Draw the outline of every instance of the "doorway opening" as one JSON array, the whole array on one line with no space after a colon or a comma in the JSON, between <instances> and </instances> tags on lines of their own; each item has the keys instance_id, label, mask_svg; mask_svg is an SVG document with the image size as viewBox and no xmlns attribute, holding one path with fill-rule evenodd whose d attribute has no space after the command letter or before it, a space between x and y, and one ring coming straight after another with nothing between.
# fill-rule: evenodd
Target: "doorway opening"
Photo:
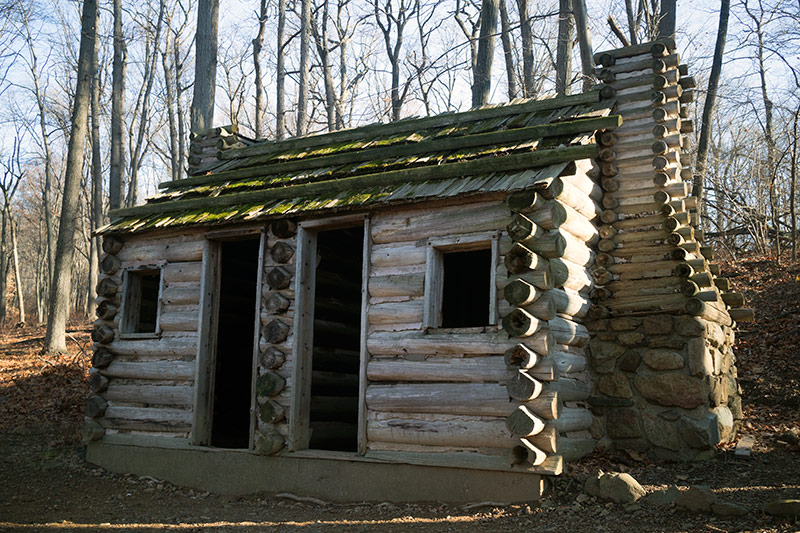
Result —
<instances>
[{"instance_id":1,"label":"doorway opening","mask_svg":"<svg viewBox=\"0 0 800 533\"><path fill-rule=\"evenodd\" d=\"M247 239L234 241L222 241L219 246L220 259L219 268L219 292L213 387L213 398L210 446L226 448L249 448L250 435L251 383L255 336L255 317L257 301L257 286L260 239Z\"/></svg>"},{"instance_id":2,"label":"doorway opening","mask_svg":"<svg viewBox=\"0 0 800 533\"><path fill-rule=\"evenodd\" d=\"M355 452L357 448L358 421L359 372L364 226L340 229L317 232L317 265L315 279L313 341L309 420L310 439L308 447L313 449Z\"/></svg>"}]
</instances>

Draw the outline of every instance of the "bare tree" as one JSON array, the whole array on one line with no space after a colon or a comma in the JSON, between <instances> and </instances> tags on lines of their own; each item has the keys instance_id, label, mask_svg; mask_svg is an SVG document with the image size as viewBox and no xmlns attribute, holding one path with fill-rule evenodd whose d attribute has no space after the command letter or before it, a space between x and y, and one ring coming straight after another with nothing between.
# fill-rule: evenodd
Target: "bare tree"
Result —
<instances>
[{"instance_id":1,"label":"bare tree","mask_svg":"<svg viewBox=\"0 0 800 533\"><path fill-rule=\"evenodd\" d=\"M583 91L587 91L591 88L593 81L594 64L592 57L593 53L588 23L586 8L584 0L572 0L576 28L580 52L583 80Z\"/></svg>"},{"instance_id":2,"label":"bare tree","mask_svg":"<svg viewBox=\"0 0 800 533\"><path fill-rule=\"evenodd\" d=\"M217 60L217 42L219 7L219 0L199 0L196 38L195 45L195 76L193 98L191 109L191 131L196 132L207 129L213 126Z\"/></svg>"},{"instance_id":3,"label":"bare tree","mask_svg":"<svg viewBox=\"0 0 800 533\"><path fill-rule=\"evenodd\" d=\"M480 33L477 58L473 74L472 97L472 107L482 106L488 102L491 88L491 74L495 43L495 34L496 30L499 0L482 0L480 27Z\"/></svg>"},{"instance_id":4,"label":"bare tree","mask_svg":"<svg viewBox=\"0 0 800 533\"><path fill-rule=\"evenodd\" d=\"M41 82L35 43L35 36L32 29L31 13L28 8L21 6L20 11L20 20L28 54L27 63L33 85L32 91L37 107L44 163L44 178L42 202L42 207L44 215L44 227L46 247L46 277L45 281L46 293L52 285L56 243L55 239L56 223L53 216L55 210L54 195L54 186L56 179L55 171L53 167L53 156L47 119L48 111L51 107L47 101Z\"/></svg>"},{"instance_id":5,"label":"bare tree","mask_svg":"<svg viewBox=\"0 0 800 533\"><path fill-rule=\"evenodd\" d=\"M264 99L265 93L263 83L263 77L261 59L261 52L263 44L267 18L267 0L261 0L258 15L258 32L256 37L252 40L255 84L254 134L256 138L263 138Z\"/></svg>"},{"instance_id":6,"label":"bare tree","mask_svg":"<svg viewBox=\"0 0 800 533\"><path fill-rule=\"evenodd\" d=\"M308 122L307 109L307 103L309 90L310 62L309 51L311 27L311 0L301 0L300 61L300 71L298 93L298 98L297 121L296 127L297 135L303 135L307 133Z\"/></svg>"},{"instance_id":7,"label":"bare tree","mask_svg":"<svg viewBox=\"0 0 800 533\"><path fill-rule=\"evenodd\" d=\"M285 50L288 43L284 39L286 12L286 0L278 0L277 42L276 55L276 119L275 134L277 139L282 139L285 132L285 99L284 90L286 74L284 65L285 59Z\"/></svg>"},{"instance_id":8,"label":"bare tree","mask_svg":"<svg viewBox=\"0 0 800 533\"><path fill-rule=\"evenodd\" d=\"M138 200L139 172L152 142L149 132L151 116L151 108L150 99L155 78L157 73L156 62L159 55L160 40L166 6L164 0L160 0L154 26L151 21L152 17L151 7L148 3L144 16L140 22L144 30L145 40L144 61L141 85L131 114L131 123L128 129L130 156L128 170L129 179L126 206L135 206ZM195 85L195 97L197 94L197 79ZM213 117L213 103L211 116ZM216 49L214 55L216 59Z\"/></svg>"},{"instance_id":9,"label":"bare tree","mask_svg":"<svg viewBox=\"0 0 800 533\"><path fill-rule=\"evenodd\" d=\"M676 6L677 0L661 0L660 7L660 16L658 26L658 33L659 37L674 37L676 29Z\"/></svg>"},{"instance_id":10,"label":"bare tree","mask_svg":"<svg viewBox=\"0 0 800 533\"><path fill-rule=\"evenodd\" d=\"M517 0L520 22L520 31L522 48L523 68L523 96L527 98L533 97L536 93L535 84L535 78L533 34L532 30L528 4L528 0Z\"/></svg>"},{"instance_id":11,"label":"bare tree","mask_svg":"<svg viewBox=\"0 0 800 533\"><path fill-rule=\"evenodd\" d=\"M23 290L18 254L17 232L14 213L11 206L12 199L24 177L20 160L20 149L19 134L14 139L12 151L6 161L0 162L3 167L3 174L0 178L0 190L3 202L2 209L2 224L0 248L0 292L3 296L0 302L0 324L6 321L6 294L8 263L9 259L13 263L15 284L19 314L19 322L24 324L26 320Z\"/></svg>"},{"instance_id":12,"label":"bare tree","mask_svg":"<svg viewBox=\"0 0 800 533\"><path fill-rule=\"evenodd\" d=\"M84 144L87 136L91 89L91 67L98 15L96 0L84 0L82 12L80 47L75 95L73 107L71 133L69 138L61 216L55 259L54 277L49 305L47 330L45 338L45 350L49 353L66 352L65 335L71 288L72 267L74 251L74 242L82 169L84 158Z\"/></svg>"},{"instance_id":13,"label":"bare tree","mask_svg":"<svg viewBox=\"0 0 800 533\"><path fill-rule=\"evenodd\" d=\"M121 0L113 0L113 42L114 52L112 72L112 79L110 153L109 195L109 209L116 209L121 207L124 192L125 150L123 141L124 133L125 82L127 58L127 48L122 26L122 13Z\"/></svg>"},{"instance_id":14,"label":"bare tree","mask_svg":"<svg viewBox=\"0 0 800 533\"><path fill-rule=\"evenodd\" d=\"M756 54L762 99L764 108L764 119L761 123L767 147L767 158L766 163L767 171L770 175L770 204L775 232L775 246L776 260L780 261L780 244L777 205L776 182L778 175L776 164L777 160L776 151L776 144L773 131L773 103L769 96L766 77L765 48L765 12L762 2L758 1L759 7L758 13L754 12L748 4L748 0L743 0L743 8L754 24L754 31L756 38Z\"/></svg>"},{"instance_id":15,"label":"bare tree","mask_svg":"<svg viewBox=\"0 0 800 533\"><path fill-rule=\"evenodd\" d=\"M560 97L570 93L569 87L572 75L573 25L572 4L573 0L560 0L559 5L559 21L556 60L556 92Z\"/></svg>"},{"instance_id":16,"label":"bare tree","mask_svg":"<svg viewBox=\"0 0 800 533\"><path fill-rule=\"evenodd\" d=\"M512 100L517 97L516 74L516 70L514 62L513 47L511 43L511 26L505 0L499 0L500 17L501 25L501 38L506 69L507 89L508 99Z\"/></svg>"},{"instance_id":17,"label":"bare tree","mask_svg":"<svg viewBox=\"0 0 800 533\"><path fill-rule=\"evenodd\" d=\"M721 0L719 22L712 67L709 77L708 88L702 114L702 125L697 149L692 194L698 198L702 206L704 184L707 162L707 158L715 105L727 35L728 22L730 9L730 0Z\"/></svg>"},{"instance_id":18,"label":"bare tree","mask_svg":"<svg viewBox=\"0 0 800 533\"><path fill-rule=\"evenodd\" d=\"M385 50L391 73L390 105L392 122L400 119L402 106L408 93L412 79L408 77L401 87L400 77L402 62L401 53L403 48L405 27L410 20L415 17L418 4L412 0L388 0L383 3L378 0L371 0L375 21L382 34Z\"/></svg>"},{"instance_id":19,"label":"bare tree","mask_svg":"<svg viewBox=\"0 0 800 533\"><path fill-rule=\"evenodd\" d=\"M91 212L89 228L92 233L103 224L103 175L100 142L100 121L101 117L100 96L101 90L99 60L98 59L100 40L96 38L92 55L91 104ZM99 236L94 237L90 236L89 267L86 316L90 316L94 310L93 306L96 296L96 287L99 269L99 261L101 242Z\"/></svg>"}]
</instances>

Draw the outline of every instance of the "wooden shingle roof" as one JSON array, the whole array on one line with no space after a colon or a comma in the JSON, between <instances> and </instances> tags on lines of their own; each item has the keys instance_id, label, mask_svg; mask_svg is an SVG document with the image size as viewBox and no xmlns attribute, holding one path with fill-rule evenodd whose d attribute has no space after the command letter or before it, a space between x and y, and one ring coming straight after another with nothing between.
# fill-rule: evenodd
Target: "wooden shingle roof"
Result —
<instances>
[{"instance_id":1,"label":"wooden shingle roof","mask_svg":"<svg viewBox=\"0 0 800 533\"><path fill-rule=\"evenodd\" d=\"M306 214L321 211L367 208L380 204L417 201L490 192L520 190L540 180L558 175L569 162L596 156L593 133L620 125L619 116L609 116L614 100L602 100L596 91L573 96L484 107L465 112L413 119L279 141L263 141L217 153L218 162L205 166L205 174L159 184L163 192L148 199L145 205L111 211L111 222L100 233L145 231L149 229L214 224Z\"/></svg>"}]
</instances>

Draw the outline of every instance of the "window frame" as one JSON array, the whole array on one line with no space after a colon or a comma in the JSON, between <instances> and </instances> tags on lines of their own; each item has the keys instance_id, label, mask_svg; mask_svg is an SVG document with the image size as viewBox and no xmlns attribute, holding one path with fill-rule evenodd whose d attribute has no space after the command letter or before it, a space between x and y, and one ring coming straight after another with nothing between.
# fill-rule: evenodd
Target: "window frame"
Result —
<instances>
[{"instance_id":1,"label":"window frame","mask_svg":"<svg viewBox=\"0 0 800 533\"><path fill-rule=\"evenodd\" d=\"M487 326L497 326L499 321L497 299L497 268L499 257L499 244L500 232L466 234L457 236L429 238L426 244L426 267L424 292L423 329L442 329L442 315L444 268L444 254L451 252L463 252L487 249L491 251L490 265L489 312ZM476 327L446 328L461 330L475 329Z\"/></svg>"},{"instance_id":2,"label":"window frame","mask_svg":"<svg viewBox=\"0 0 800 533\"><path fill-rule=\"evenodd\" d=\"M139 339L160 338L162 333L160 321L163 310L164 270L165 263L161 263L141 265L125 268L122 272L122 284L123 288L119 329L119 338L124 339ZM137 294L133 295L136 276L145 272L158 272L159 278L159 286L157 300L156 321L155 330L151 332L135 332L135 325L138 315L139 309L137 300L141 298L141 288L136 289Z\"/></svg>"}]
</instances>

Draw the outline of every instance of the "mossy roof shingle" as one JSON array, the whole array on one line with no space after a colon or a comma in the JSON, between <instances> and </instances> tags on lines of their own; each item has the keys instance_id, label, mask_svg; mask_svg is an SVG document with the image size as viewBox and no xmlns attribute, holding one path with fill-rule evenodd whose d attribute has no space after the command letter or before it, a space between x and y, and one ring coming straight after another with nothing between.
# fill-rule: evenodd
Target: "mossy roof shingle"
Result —
<instances>
[{"instance_id":1,"label":"mossy roof shingle","mask_svg":"<svg viewBox=\"0 0 800 533\"><path fill-rule=\"evenodd\" d=\"M264 141L218 153L219 162L202 175L160 184L161 193L148 199L145 205L111 211L112 222L100 232L133 232L158 228L226 223L333 210L365 208L381 204L416 201L525 188L542 179L557 176L569 162L595 156L596 150L592 137L595 131L617 127L620 117L608 117L613 101L601 101L596 91L575 96L484 107L470 111L402 121L280 141Z\"/></svg>"}]
</instances>

